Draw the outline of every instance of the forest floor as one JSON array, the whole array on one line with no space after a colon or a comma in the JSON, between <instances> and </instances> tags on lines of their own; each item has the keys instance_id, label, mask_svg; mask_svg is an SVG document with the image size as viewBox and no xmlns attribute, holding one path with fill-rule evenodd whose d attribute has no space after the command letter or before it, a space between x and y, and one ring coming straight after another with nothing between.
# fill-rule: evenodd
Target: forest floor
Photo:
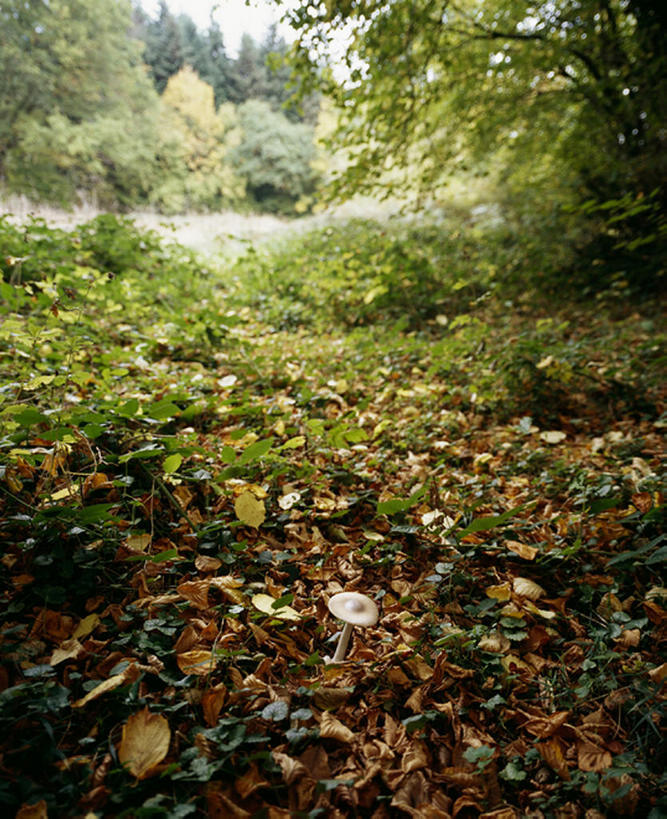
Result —
<instances>
[{"instance_id":1,"label":"forest floor","mask_svg":"<svg viewBox=\"0 0 667 819\"><path fill-rule=\"evenodd\" d=\"M90 227L65 231L1 224L0 429L0 806L16 817L331 817L500 818L664 816L665 590L664 583L664 341L656 302L629 299L622 283L601 295L545 298L541 290L511 284L518 244L477 232L399 223L337 223L270 248L260 244L223 265L103 216ZM329 664L341 627L326 606L342 590L367 594L381 611L377 624L355 630L345 661Z\"/></svg>"}]
</instances>

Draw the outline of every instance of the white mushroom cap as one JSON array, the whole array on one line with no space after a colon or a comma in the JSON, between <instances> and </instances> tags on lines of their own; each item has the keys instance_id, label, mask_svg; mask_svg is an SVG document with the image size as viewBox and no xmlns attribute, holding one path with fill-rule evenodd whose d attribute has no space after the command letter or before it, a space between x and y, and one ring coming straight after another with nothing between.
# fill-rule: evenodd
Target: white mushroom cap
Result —
<instances>
[{"instance_id":1,"label":"white mushroom cap","mask_svg":"<svg viewBox=\"0 0 667 819\"><path fill-rule=\"evenodd\" d=\"M342 592L331 597L328 603L328 608L333 615L347 623L362 626L370 626L375 624L379 617L378 608L374 601L364 594L353 592Z\"/></svg>"}]
</instances>

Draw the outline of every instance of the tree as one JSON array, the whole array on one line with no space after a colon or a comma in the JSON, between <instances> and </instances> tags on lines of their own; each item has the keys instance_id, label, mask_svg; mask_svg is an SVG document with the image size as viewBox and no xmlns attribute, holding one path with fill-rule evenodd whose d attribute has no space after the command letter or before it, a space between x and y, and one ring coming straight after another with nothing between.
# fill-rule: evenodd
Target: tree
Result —
<instances>
[{"instance_id":1,"label":"tree","mask_svg":"<svg viewBox=\"0 0 667 819\"><path fill-rule=\"evenodd\" d=\"M130 2L126 0L5 0L0 10L3 38L0 60L0 170L10 188L46 198L71 202L77 190L95 190L105 201L109 198L130 201L145 194L149 182L158 102L141 62L139 46L127 36L132 23Z\"/></svg>"},{"instance_id":2,"label":"tree","mask_svg":"<svg viewBox=\"0 0 667 819\"><path fill-rule=\"evenodd\" d=\"M160 0L159 13L157 19L148 23L145 34L145 42L144 61L150 68L157 89L159 93L163 92L170 77L177 73L184 64L184 57L181 32L175 17L170 13L165 0Z\"/></svg>"},{"instance_id":3,"label":"tree","mask_svg":"<svg viewBox=\"0 0 667 819\"><path fill-rule=\"evenodd\" d=\"M233 106L225 103L216 110L213 89L197 76L192 68L186 66L169 80L161 100L160 133L158 152L161 168L161 181L152 191L151 200L163 210L173 212L193 208L218 208L233 203L244 196L243 183L230 162L229 153L240 142L240 131Z\"/></svg>"},{"instance_id":4,"label":"tree","mask_svg":"<svg viewBox=\"0 0 667 819\"><path fill-rule=\"evenodd\" d=\"M242 37L238 57L231 64L228 76L228 86L227 95L229 100L236 104L240 104L250 99L263 97L266 89L266 71L265 58L256 42L250 35L244 33Z\"/></svg>"},{"instance_id":5,"label":"tree","mask_svg":"<svg viewBox=\"0 0 667 819\"><path fill-rule=\"evenodd\" d=\"M282 113L273 110L268 102L259 100L250 100L239 108L239 116L243 132L242 142L232 153L233 166L246 181L247 191L263 209L289 213L293 213L297 203L307 206L307 200L315 191L319 178L312 164L315 157L312 128L302 123L292 123Z\"/></svg>"},{"instance_id":6,"label":"tree","mask_svg":"<svg viewBox=\"0 0 667 819\"><path fill-rule=\"evenodd\" d=\"M337 141L350 148L351 161L335 187L339 193L382 188L403 190L406 184L432 191L452 169L473 161L478 168L502 159L509 181L519 173L535 187L557 174L574 190L579 201L592 197L598 204L618 197L649 197L658 186L664 203L667 10L648 0L557 0L534 3L523 0L468 0L433 2L429 0L307 0L286 14L300 34L294 63L306 77L305 87L322 87L336 102L341 115ZM335 34L345 29L347 40Z\"/></svg>"},{"instance_id":7,"label":"tree","mask_svg":"<svg viewBox=\"0 0 667 819\"><path fill-rule=\"evenodd\" d=\"M226 101L230 101L229 94L229 82L230 61L227 55L221 30L216 21L211 18L209 26L205 36L208 59L208 69L200 72L201 78L213 87L216 107Z\"/></svg>"}]
</instances>

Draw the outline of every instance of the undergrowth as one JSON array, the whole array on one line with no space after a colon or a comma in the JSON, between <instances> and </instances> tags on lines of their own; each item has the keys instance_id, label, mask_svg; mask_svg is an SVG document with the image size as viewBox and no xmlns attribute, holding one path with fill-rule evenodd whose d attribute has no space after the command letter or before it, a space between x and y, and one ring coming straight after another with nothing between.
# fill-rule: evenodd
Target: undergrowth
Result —
<instances>
[{"instance_id":1,"label":"undergrowth","mask_svg":"<svg viewBox=\"0 0 667 819\"><path fill-rule=\"evenodd\" d=\"M0 467L3 606L0 642L1 803L11 812L35 803L58 816L416 816L426 803L444 815L506 810L508 815L660 815L664 666L659 641L665 621L663 488L660 462L662 348L657 307L631 305L613 290L591 301L549 302L535 290L519 247L498 234L456 234L430 225L353 223L249 254L223 269L108 216L66 235L39 223L19 229L0 222L3 316L0 328ZM370 594L383 610L378 626L356 636L348 663L325 665L336 628L323 601L344 587ZM144 707L168 724L168 750L140 773L119 758Z\"/></svg>"}]
</instances>

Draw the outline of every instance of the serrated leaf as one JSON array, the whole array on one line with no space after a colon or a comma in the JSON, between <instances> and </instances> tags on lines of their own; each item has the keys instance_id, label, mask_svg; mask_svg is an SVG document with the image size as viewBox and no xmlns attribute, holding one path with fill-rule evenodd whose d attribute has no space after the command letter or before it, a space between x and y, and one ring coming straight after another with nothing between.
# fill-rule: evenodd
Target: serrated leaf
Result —
<instances>
[{"instance_id":1,"label":"serrated leaf","mask_svg":"<svg viewBox=\"0 0 667 819\"><path fill-rule=\"evenodd\" d=\"M236 515L238 519L247 525L257 528L264 522L266 514L264 502L257 499L251 492L245 492L236 498L234 506Z\"/></svg>"}]
</instances>

